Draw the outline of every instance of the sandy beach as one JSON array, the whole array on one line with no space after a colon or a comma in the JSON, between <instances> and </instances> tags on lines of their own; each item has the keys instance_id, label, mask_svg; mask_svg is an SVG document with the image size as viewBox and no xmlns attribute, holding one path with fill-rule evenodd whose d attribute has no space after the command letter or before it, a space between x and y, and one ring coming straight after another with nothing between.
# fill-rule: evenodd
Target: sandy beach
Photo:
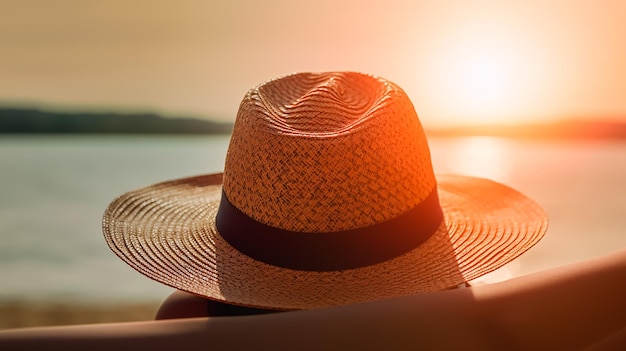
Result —
<instances>
[{"instance_id":1,"label":"sandy beach","mask_svg":"<svg viewBox=\"0 0 626 351\"><path fill-rule=\"evenodd\" d=\"M0 301L0 329L60 325L136 321L153 319L160 302L137 304L112 304L90 305L85 303L28 301Z\"/></svg>"}]
</instances>

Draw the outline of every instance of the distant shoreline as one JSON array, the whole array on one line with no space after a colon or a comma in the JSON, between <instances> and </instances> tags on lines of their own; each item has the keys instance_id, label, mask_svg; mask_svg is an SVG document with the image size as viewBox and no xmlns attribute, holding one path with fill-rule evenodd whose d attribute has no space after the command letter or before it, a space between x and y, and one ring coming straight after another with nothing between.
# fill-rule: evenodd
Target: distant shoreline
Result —
<instances>
[{"instance_id":1,"label":"distant shoreline","mask_svg":"<svg viewBox=\"0 0 626 351\"><path fill-rule=\"evenodd\" d=\"M122 113L66 112L56 112L25 108L0 108L0 134L108 134L131 135L141 134L152 135L181 134L231 134L234 123L194 118L167 118L151 113L140 113L126 114ZM487 136L524 139L610 140L622 139L626 140L626 121L626 115L621 118L569 119L554 122L507 125L472 125L426 130L428 136L439 137Z\"/></svg>"},{"instance_id":2,"label":"distant shoreline","mask_svg":"<svg viewBox=\"0 0 626 351\"><path fill-rule=\"evenodd\" d=\"M0 134L231 134L233 123L220 122L191 118L167 118L154 114L90 113L74 113L54 112L35 109L5 108L0 108Z\"/></svg>"},{"instance_id":3,"label":"distant shoreline","mask_svg":"<svg viewBox=\"0 0 626 351\"><path fill-rule=\"evenodd\" d=\"M547 139L566 140L626 140L626 115L622 118L564 119L559 121L542 123L537 122L533 123L506 125L487 125L481 126L473 125L428 130L426 134L437 137L489 136L516 139L530 139L543 140Z\"/></svg>"}]
</instances>

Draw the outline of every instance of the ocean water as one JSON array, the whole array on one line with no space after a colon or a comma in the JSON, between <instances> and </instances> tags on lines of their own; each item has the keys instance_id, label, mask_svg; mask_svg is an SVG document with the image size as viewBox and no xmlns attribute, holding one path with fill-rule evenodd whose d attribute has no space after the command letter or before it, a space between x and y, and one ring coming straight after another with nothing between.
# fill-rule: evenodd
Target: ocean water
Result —
<instances>
[{"instance_id":1,"label":"ocean water","mask_svg":"<svg viewBox=\"0 0 626 351\"><path fill-rule=\"evenodd\" d=\"M108 248L101 234L101 216L107 206L118 194L164 180L222 171L229 137L222 136L1 136L0 141L0 299L26 299L108 301L150 301L163 299L172 290L141 275L121 262ZM509 184L533 198L547 210L551 222L549 232L540 243L520 258L511 271L513 275L521 275L615 250L626 245L626 143L621 141L583 142L546 141L537 142L480 137L435 139L430 140L434 168L437 173L454 173L485 177Z\"/></svg>"}]
</instances>

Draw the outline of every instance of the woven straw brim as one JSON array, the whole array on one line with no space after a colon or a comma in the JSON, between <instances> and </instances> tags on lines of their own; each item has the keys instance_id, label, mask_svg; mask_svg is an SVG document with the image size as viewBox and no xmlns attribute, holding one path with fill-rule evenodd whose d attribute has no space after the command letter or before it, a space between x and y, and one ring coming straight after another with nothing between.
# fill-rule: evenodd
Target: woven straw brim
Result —
<instances>
[{"instance_id":1,"label":"woven straw brim","mask_svg":"<svg viewBox=\"0 0 626 351\"><path fill-rule=\"evenodd\" d=\"M211 299L240 305L283 310L304 309L346 304L441 290L463 283L495 270L519 256L539 241L547 230L547 219L543 210L534 202L511 188L485 179L457 176L441 176L437 178L440 199L445 215L445 221L434 235L423 244L402 256L374 265L342 271L316 272L291 270L256 261L232 248L217 232L214 221L221 194L222 174L214 174L161 183L124 194L111 203L104 214L103 231L108 244L117 255L139 272L166 285Z\"/></svg>"}]
</instances>

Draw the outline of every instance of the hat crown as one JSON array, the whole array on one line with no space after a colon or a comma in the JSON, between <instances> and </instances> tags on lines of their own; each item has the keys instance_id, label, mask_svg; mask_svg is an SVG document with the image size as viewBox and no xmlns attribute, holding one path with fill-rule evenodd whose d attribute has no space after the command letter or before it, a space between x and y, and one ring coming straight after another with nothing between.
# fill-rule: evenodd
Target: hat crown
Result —
<instances>
[{"instance_id":1,"label":"hat crown","mask_svg":"<svg viewBox=\"0 0 626 351\"><path fill-rule=\"evenodd\" d=\"M252 111L250 117L262 117L255 114L265 109L270 113L263 120L272 131L312 137L319 136L330 136L337 133L349 132L372 115L367 112L377 105L386 94L389 87L383 81L378 84L372 84L372 77L344 72L319 74L302 74L289 76L267 82L250 91L245 100L255 105L259 104L257 111Z\"/></svg>"},{"instance_id":2,"label":"hat crown","mask_svg":"<svg viewBox=\"0 0 626 351\"><path fill-rule=\"evenodd\" d=\"M418 205L434 190L436 185L426 138L413 106L403 90L393 83L377 77L351 72L330 72L326 73L301 73L283 77L266 82L249 91L241 103L230 144L224 171L224 192L232 204L249 217L268 226L298 232L332 232L365 227L397 217Z\"/></svg>"}]
</instances>

